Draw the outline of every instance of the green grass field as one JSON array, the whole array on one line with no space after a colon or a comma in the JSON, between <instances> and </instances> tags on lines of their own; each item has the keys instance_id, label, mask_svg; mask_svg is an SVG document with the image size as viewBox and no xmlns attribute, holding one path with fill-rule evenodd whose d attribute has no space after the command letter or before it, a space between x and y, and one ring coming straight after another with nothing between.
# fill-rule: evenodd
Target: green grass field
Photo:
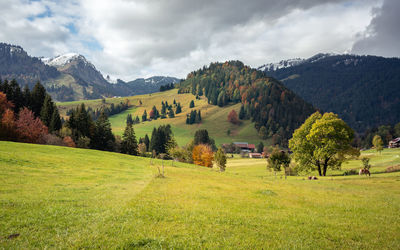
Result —
<instances>
[{"instance_id":1,"label":"green grass field","mask_svg":"<svg viewBox=\"0 0 400 250\"><path fill-rule=\"evenodd\" d=\"M192 94L177 94L177 89L169 91L131 97L113 98L106 99L107 104L124 102L128 98L134 107L119 114L109 117L115 135L122 135L126 125L126 116L131 113L133 117L139 116L140 120L145 109L148 114L154 105L161 111L161 102L166 100L169 104L173 104L174 99L182 104L182 112L175 117L144 122L134 125L135 132L138 137L143 137L147 133L150 138L153 128L163 124L170 124L176 140L181 147L194 138L194 133L199 129L207 129L211 137L215 139L217 145L238 141L246 141L250 143L258 144L261 140L258 135L253 123L248 120L244 121L241 125L233 125L226 120L229 112L234 108L239 114L240 104L232 105L221 108L207 103L206 99L196 100ZM191 100L195 100L195 110L201 110L202 118L202 124L186 125L186 114L190 112L189 104ZM76 101L75 102L57 103L60 112L63 116L68 109L74 108L82 102ZM84 101L85 105L95 108L100 108L102 104L100 99ZM227 131L230 129L231 133L228 137ZM263 142L268 145L268 140ZM139 100L143 102L139 106Z\"/></svg>"},{"instance_id":2,"label":"green grass field","mask_svg":"<svg viewBox=\"0 0 400 250\"><path fill-rule=\"evenodd\" d=\"M387 166L400 164L400 150L386 150L380 155L372 151L362 152L371 158L373 176L369 177L361 176L329 176L312 182L299 175L286 179L276 178L266 170L266 161L262 159L228 159L227 172L221 173L216 170L187 164L164 161L166 178L156 178L158 160L150 166L150 159L100 151L7 142L0 142L0 248L11 249L56 248L120 248L124 249L141 248L182 248L281 249L305 248L312 249L400 249L400 172L390 173L381 173ZM343 165L344 169L357 167L361 162L353 160ZM8 238L15 233L20 236Z\"/></svg>"}]
</instances>

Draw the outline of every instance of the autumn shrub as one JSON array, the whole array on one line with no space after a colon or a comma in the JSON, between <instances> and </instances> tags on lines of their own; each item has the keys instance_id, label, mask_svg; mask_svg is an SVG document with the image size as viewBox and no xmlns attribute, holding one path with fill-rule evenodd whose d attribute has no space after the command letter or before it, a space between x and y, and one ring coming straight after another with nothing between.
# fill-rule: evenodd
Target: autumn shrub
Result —
<instances>
[{"instance_id":1,"label":"autumn shrub","mask_svg":"<svg viewBox=\"0 0 400 250\"><path fill-rule=\"evenodd\" d=\"M213 164L213 161L214 157L213 152L210 146L208 145L203 144L199 144L194 147L192 152L192 156L194 164L203 166L207 167L212 168Z\"/></svg>"},{"instance_id":2,"label":"autumn shrub","mask_svg":"<svg viewBox=\"0 0 400 250\"><path fill-rule=\"evenodd\" d=\"M69 136L67 136L63 138L63 143L64 141L65 146L72 147L76 147L76 145L72 138Z\"/></svg>"},{"instance_id":3,"label":"autumn shrub","mask_svg":"<svg viewBox=\"0 0 400 250\"><path fill-rule=\"evenodd\" d=\"M228 115L228 121L233 124L238 125L242 122L239 120L237 112L234 110L232 110Z\"/></svg>"}]
</instances>

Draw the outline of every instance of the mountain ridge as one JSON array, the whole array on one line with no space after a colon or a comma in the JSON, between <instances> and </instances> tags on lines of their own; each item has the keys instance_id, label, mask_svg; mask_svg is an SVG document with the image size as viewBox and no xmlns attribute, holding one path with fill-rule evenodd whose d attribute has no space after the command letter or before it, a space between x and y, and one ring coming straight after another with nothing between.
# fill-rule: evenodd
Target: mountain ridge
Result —
<instances>
[{"instance_id":1,"label":"mountain ridge","mask_svg":"<svg viewBox=\"0 0 400 250\"><path fill-rule=\"evenodd\" d=\"M318 54L307 59L303 59L301 63L284 68L280 68L273 70L269 67L261 66L265 73L270 76L280 80L286 86L307 101L324 111L332 112L336 113L349 124L352 128L361 133L368 129L384 124L389 124L393 125L399 121L400 113L400 58L388 58L377 56L364 55L338 54Z\"/></svg>"},{"instance_id":2,"label":"mountain ridge","mask_svg":"<svg viewBox=\"0 0 400 250\"><path fill-rule=\"evenodd\" d=\"M53 98L58 101L68 101L103 98L103 97L124 96L152 93L159 91L161 85L180 82L178 78L170 77L160 77L156 76L145 79L140 78L126 82L120 80L116 83L112 83L108 80L104 78L103 74L88 60L82 55L75 53L69 53L49 58L40 58L30 56L21 46L8 44L4 43L0 43L0 78L9 80L16 79L21 87L28 85L31 89L38 80L42 83Z\"/></svg>"}]
</instances>

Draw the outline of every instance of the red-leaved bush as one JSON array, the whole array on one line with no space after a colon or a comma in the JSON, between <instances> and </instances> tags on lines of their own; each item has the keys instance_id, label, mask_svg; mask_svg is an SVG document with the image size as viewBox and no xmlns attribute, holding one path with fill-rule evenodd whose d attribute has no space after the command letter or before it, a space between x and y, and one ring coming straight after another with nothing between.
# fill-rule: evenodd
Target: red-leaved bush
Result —
<instances>
[{"instance_id":1,"label":"red-leaved bush","mask_svg":"<svg viewBox=\"0 0 400 250\"><path fill-rule=\"evenodd\" d=\"M18 120L16 122L17 131L18 135L20 141L24 142L33 143L42 143L43 141L43 136L47 134L48 133L48 129L42 122L39 118L35 118L33 112L25 107L25 108L21 109L18 116Z\"/></svg>"}]
</instances>

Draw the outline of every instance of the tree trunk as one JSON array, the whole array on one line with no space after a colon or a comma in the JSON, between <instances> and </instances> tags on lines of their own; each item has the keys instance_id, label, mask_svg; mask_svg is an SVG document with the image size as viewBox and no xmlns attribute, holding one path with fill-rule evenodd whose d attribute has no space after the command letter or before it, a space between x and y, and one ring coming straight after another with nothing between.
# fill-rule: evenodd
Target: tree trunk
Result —
<instances>
[{"instance_id":1,"label":"tree trunk","mask_svg":"<svg viewBox=\"0 0 400 250\"><path fill-rule=\"evenodd\" d=\"M326 176L327 166L328 168L328 163L329 159L327 159L324 161L323 172L323 176Z\"/></svg>"},{"instance_id":2,"label":"tree trunk","mask_svg":"<svg viewBox=\"0 0 400 250\"><path fill-rule=\"evenodd\" d=\"M320 176L322 176L321 167L319 161L317 164L319 175Z\"/></svg>"}]
</instances>

